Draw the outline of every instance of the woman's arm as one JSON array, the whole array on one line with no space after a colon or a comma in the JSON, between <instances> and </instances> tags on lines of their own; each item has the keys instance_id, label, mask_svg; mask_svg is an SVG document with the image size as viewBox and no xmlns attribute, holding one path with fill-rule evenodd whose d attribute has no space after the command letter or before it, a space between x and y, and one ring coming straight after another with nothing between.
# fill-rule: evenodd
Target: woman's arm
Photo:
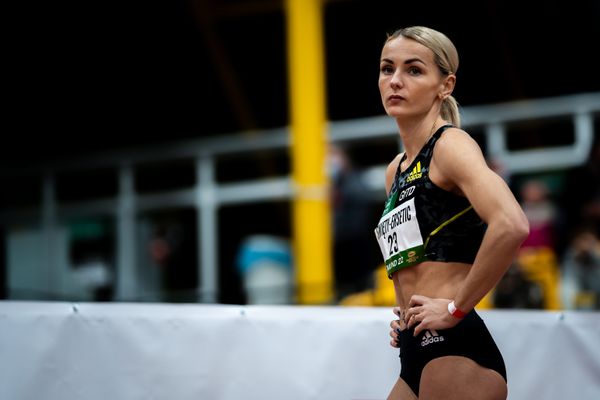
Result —
<instances>
[{"instance_id":1,"label":"woman's arm","mask_svg":"<svg viewBox=\"0 0 600 400\"><path fill-rule=\"evenodd\" d=\"M452 129L445 132L436 145L430 175L441 186L462 194L467 197L477 213L488 225L482 243L469 273L453 299L457 308L465 312L472 310L479 302L498 282L512 263L522 243L529 233L528 221L516 199L502 178L489 168L477 143L468 135L457 129ZM406 318L410 319L414 315L413 321L409 322L409 326L421 322L415 330L415 335L424 329L441 329L455 325L459 321L448 313L447 306L451 299L429 299L423 296L414 295L410 302Z\"/></svg>"},{"instance_id":2,"label":"woman's arm","mask_svg":"<svg viewBox=\"0 0 600 400\"><path fill-rule=\"evenodd\" d=\"M469 274L454 299L457 309L467 312L474 308L479 302L498 282L512 263L522 243L530 233L528 221L518 202L504 180L489 168L477 143L469 136L458 130L448 132L447 141L440 140L435 156L436 168L466 196L480 217L486 222L488 226L481 245Z\"/></svg>"}]
</instances>

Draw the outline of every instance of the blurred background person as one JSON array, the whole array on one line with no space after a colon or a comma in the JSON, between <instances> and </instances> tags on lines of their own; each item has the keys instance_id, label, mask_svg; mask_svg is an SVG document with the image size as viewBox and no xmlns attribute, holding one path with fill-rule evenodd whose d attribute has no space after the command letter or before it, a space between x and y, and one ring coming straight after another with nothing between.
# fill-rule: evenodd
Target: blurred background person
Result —
<instances>
[{"instance_id":1,"label":"blurred background person","mask_svg":"<svg viewBox=\"0 0 600 400\"><path fill-rule=\"evenodd\" d=\"M532 281L528 278L519 264L516 262L513 263L499 282L493 292L493 306L496 308L512 308L535 309L541 309L544 307L543 300L543 290L539 282Z\"/></svg>"},{"instance_id":2,"label":"blurred background person","mask_svg":"<svg viewBox=\"0 0 600 400\"><path fill-rule=\"evenodd\" d=\"M573 240L578 231L583 224L591 224L597 235L600 235L600 140L598 139L599 133L596 133L593 145L588 158L587 162L580 166L569 169L566 173L564 186L561 192L560 200L560 235L558 238L558 252L562 256L566 249Z\"/></svg>"},{"instance_id":3,"label":"blurred background person","mask_svg":"<svg viewBox=\"0 0 600 400\"><path fill-rule=\"evenodd\" d=\"M547 309L561 309L560 294L560 267L558 262L559 258L556 251L556 229L558 214L558 209L550 193L548 185L541 178L532 178L521 184L519 192L521 206L529 222L530 232L528 236L522 244L517 257L517 264L513 267L519 270L519 273L513 273L503 285L507 284L511 281L522 281L520 289L531 296L526 303L530 309L537 305ZM499 287L507 295L507 287ZM518 303L518 298L513 300ZM513 294L518 297L518 293Z\"/></svg>"},{"instance_id":4,"label":"blurred background person","mask_svg":"<svg viewBox=\"0 0 600 400\"><path fill-rule=\"evenodd\" d=\"M520 247L525 248L531 247L534 248L548 248L554 251L555 245L555 229L557 214L557 208L550 196L549 189L543 180L536 179L530 179L523 184L520 189L521 201L521 205L530 225L530 234Z\"/></svg>"},{"instance_id":5,"label":"blurred background person","mask_svg":"<svg viewBox=\"0 0 600 400\"><path fill-rule=\"evenodd\" d=\"M190 225L195 221L185 215L174 211L158 215L154 222L153 235L147 247L154 263L160 268L161 282L161 297L164 302L197 302L197 269L195 239Z\"/></svg>"},{"instance_id":6,"label":"blurred background person","mask_svg":"<svg viewBox=\"0 0 600 400\"><path fill-rule=\"evenodd\" d=\"M592 224L583 224L579 229L565 251L565 255L562 261L562 299L564 308L569 309L600 309L600 239L596 227Z\"/></svg>"},{"instance_id":7,"label":"blurred background person","mask_svg":"<svg viewBox=\"0 0 600 400\"><path fill-rule=\"evenodd\" d=\"M359 172L354 166L346 150L337 144L330 144L328 148L327 164L331 185L330 197L333 219L333 248L334 270L336 297L339 300L351 294L372 288L374 284L374 278L373 273L377 265L373 253L373 245L372 234L368 228L372 225L369 191L362 179Z\"/></svg>"}]
</instances>

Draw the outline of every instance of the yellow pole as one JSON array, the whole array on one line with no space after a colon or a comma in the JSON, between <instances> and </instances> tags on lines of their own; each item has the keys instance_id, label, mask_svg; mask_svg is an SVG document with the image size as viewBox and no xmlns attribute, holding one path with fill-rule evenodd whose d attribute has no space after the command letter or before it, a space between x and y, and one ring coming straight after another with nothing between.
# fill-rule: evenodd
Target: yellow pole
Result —
<instances>
[{"instance_id":1,"label":"yellow pole","mask_svg":"<svg viewBox=\"0 0 600 400\"><path fill-rule=\"evenodd\" d=\"M293 205L293 224L294 250L298 303L303 304L323 304L332 302L332 277L331 226L327 179L325 168L326 147L327 143L326 130L322 22L322 7L321 0L286 0L289 96L291 128L292 177L295 189Z\"/></svg>"}]
</instances>

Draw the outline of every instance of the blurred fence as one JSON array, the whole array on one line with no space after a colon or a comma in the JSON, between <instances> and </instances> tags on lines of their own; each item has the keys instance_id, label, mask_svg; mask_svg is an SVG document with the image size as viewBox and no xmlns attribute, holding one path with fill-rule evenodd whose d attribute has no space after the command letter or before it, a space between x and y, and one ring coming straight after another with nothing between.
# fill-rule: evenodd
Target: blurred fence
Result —
<instances>
[{"instance_id":1,"label":"blurred fence","mask_svg":"<svg viewBox=\"0 0 600 400\"><path fill-rule=\"evenodd\" d=\"M141 147L130 151L118 151L10 172L10 179L32 180L39 184L39 201L27 208L17 203L1 211L0 220L6 238L8 298L19 298L18 293L39 293L39 298L76 299L84 298L80 283L74 281L69 242L72 233L67 221L89 218L103 218L110 221L112 241L110 247L115 300L140 300L157 288L156 279L139 265L144 263L141 238L148 238L147 225L140 224L140 215L167 209L192 209L195 247L194 262L198 285L195 294L197 301L209 303L219 301L221 283L223 231L220 227L219 210L226 207L277 201L289 202L295 195L289 175L289 166L269 160L274 165L267 174L229 176L227 171L248 171L248 154L271 154L276 160L286 159L289 142L288 129L282 128L202 139L152 148ZM463 108L463 125L480 143L487 157L499 162L509 174L568 168L584 163L591 147L600 110L600 92L578 95ZM327 140L358 148L374 144L397 151L400 145L394 121L385 115L354 120L329 122ZM369 158L361 164L362 176L376 199L383 198L385 167L390 158L382 152L370 151ZM183 173L175 168L170 176L160 178L167 183L182 178L183 184L140 190L140 169L153 164L155 170L166 164L190 167ZM72 192L100 181L99 170L115 183L112 191L89 196L83 199L63 199L57 181L66 182ZM235 234L248 235L255 232L243 232L244 225L240 224ZM246 164L233 161L246 157Z\"/></svg>"}]
</instances>

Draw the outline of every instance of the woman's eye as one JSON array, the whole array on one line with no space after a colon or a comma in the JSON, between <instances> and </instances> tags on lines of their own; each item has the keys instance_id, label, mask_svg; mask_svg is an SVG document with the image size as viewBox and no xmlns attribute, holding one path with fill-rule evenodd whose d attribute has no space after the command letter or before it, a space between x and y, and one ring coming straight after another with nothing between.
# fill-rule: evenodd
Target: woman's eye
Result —
<instances>
[{"instance_id":1,"label":"woman's eye","mask_svg":"<svg viewBox=\"0 0 600 400\"><path fill-rule=\"evenodd\" d=\"M408 69L408 73L412 75L419 75L421 72L419 68L415 67L411 67Z\"/></svg>"},{"instance_id":2,"label":"woman's eye","mask_svg":"<svg viewBox=\"0 0 600 400\"><path fill-rule=\"evenodd\" d=\"M385 74L393 74L393 69L392 67L388 65L385 65L381 67L381 72Z\"/></svg>"}]
</instances>

